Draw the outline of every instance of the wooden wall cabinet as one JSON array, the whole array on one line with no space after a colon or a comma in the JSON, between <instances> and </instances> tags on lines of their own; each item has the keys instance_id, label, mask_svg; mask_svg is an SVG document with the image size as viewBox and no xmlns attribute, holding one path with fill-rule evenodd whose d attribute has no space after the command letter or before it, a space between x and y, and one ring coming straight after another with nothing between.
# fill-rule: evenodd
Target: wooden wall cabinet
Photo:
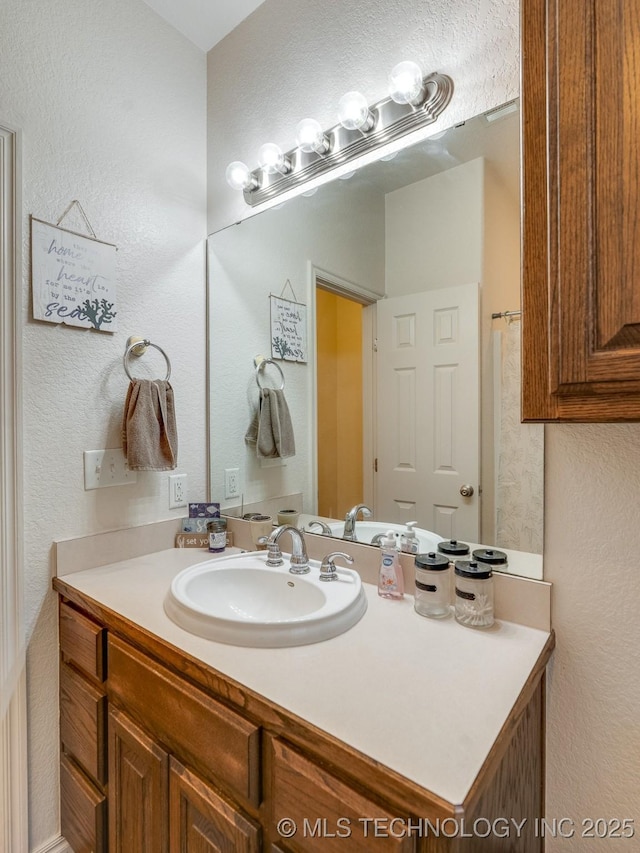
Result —
<instances>
[{"instance_id":1,"label":"wooden wall cabinet","mask_svg":"<svg viewBox=\"0 0 640 853\"><path fill-rule=\"evenodd\" d=\"M522 334L523 420L592 422L640 420L640 160L637 141L640 128L640 9L636 0L521 0L523 252Z\"/></svg>"},{"instance_id":2,"label":"wooden wall cabinet","mask_svg":"<svg viewBox=\"0 0 640 853\"><path fill-rule=\"evenodd\" d=\"M80 602L61 603L62 673L61 685L62 727L61 803L63 832L76 853L297 853L340 851L394 853L476 853L478 839L399 832L397 828L429 818L432 822L504 818L527 819L529 832L508 841L511 853L541 853L541 841L533 833L534 819L542 815L543 683L541 667L533 673L465 803L450 804L249 691L107 611L104 627L78 609ZM375 831L373 821L388 829L380 834ZM291 821L298 827L289 837Z\"/></svg>"}]
</instances>

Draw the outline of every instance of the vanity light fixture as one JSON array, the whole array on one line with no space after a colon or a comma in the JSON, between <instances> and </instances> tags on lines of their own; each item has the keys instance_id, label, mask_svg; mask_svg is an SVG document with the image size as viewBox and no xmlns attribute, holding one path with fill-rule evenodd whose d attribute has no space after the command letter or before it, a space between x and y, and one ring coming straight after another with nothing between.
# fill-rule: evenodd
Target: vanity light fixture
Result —
<instances>
[{"instance_id":1,"label":"vanity light fixture","mask_svg":"<svg viewBox=\"0 0 640 853\"><path fill-rule=\"evenodd\" d=\"M340 100L338 106L338 116L340 124L347 130L357 130L363 133L367 133L374 127L375 121L375 116L369 108L365 97L360 92L354 91L349 91Z\"/></svg>"},{"instance_id":2,"label":"vanity light fixture","mask_svg":"<svg viewBox=\"0 0 640 853\"><path fill-rule=\"evenodd\" d=\"M235 161L230 163L226 170L226 178L229 185L233 188L250 192L256 189L260 185L257 179L252 173L247 165L240 161Z\"/></svg>"},{"instance_id":3,"label":"vanity light fixture","mask_svg":"<svg viewBox=\"0 0 640 853\"><path fill-rule=\"evenodd\" d=\"M446 75L434 73L424 77L419 66L412 62L403 62L396 65L389 76L389 96L370 106L362 94L349 91L339 102L339 123L329 130L323 132L319 123L312 119L305 119L298 124L296 131L296 147L284 154L278 146L271 143L262 146L259 153L259 167L251 172L241 163L232 163L227 170L227 180L232 187L243 190L245 203L255 206L274 199L286 192L302 185L404 136L434 123L450 102L453 91L453 81Z\"/></svg>"},{"instance_id":4,"label":"vanity light fixture","mask_svg":"<svg viewBox=\"0 0 640 853\"><path fill-rule=\"evenodd\" d=\"M259 150L258 158L259 166L266 174L271 175L277 174L284 175L291 171L292 167L291 161L288 156L285 156L279 146L273 143L264 143Z\"/></svg>"},{"instance_id":5,"label":"vanity light fixture","mask_svg":"<svg viewBox=\"0 0 640 853\"><path fill-rule=\"evenodd\" d=\"M330 143L328 138L324 133L320 124L314 119L304 119L298 123L296 133L296 143L301 152L308 153L315 153L319 155L327 153L330 148Z\"/></svg>"},{"instance_id":6,"label":"vanity light fixture","mask_svg":"<svg viewBox=\"0 0 640 853\"><path fill-rule=\"evenodd\" d=\"M422 102L424 96L423 75L422 70L418 64L412 61L403 61L396 65L389 74L388 82L390 98L396 103L417 106Z\"/></svg>"}]
</instances>

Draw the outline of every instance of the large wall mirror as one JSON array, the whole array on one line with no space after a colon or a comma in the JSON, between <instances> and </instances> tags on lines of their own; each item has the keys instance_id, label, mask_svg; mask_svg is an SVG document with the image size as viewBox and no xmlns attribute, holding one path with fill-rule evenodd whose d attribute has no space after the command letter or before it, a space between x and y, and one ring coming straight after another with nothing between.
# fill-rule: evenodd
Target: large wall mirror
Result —
<instances>
[{"instance_id":1,"label":"large wall mirror","mask_svg":"<svg viewBox=\"0 0 640 853\"><path fill-rule=\"evenodd\" d=\"M373 521L399 525L411 521L440 538L454 538L507 551L510 572L542 578L543 426L520 424L520 227L518 103L512 102L436 135L318 189L209 236L208 252L211 497L231 514L276 497L299 495L304 514L339 523L349 509L362 502L373 510ZM255 446L244 441L261 395L257 382L283 390L295 438L295 456L259 459ZM271 295L292 299L307 306L307 361L277 361L256 373L255 356L271 356ZM225 470L237 469L240 496L225 498Z\"/></svg>"}]
</instances>

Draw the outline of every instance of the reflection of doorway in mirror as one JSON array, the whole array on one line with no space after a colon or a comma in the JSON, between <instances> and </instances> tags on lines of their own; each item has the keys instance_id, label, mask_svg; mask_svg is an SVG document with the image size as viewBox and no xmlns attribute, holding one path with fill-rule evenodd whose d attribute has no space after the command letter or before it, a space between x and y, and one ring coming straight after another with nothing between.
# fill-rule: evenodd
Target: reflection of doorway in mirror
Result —
<instances>
[{"instance_id":1,"label":"reflection of doorway in mirror","mask_svg":"<svg viewBox=\"0 0 640 853\"><path fill-rule=\"evenodd\" d=\"M348 510L364 499L363 480L363 371L362 366L363 304L317 286L316 293L317 403L317 441L318 515L342 519Z\"/></svg>"},{"instance_id":2,"label":"reflection of doorway in mirror","mask_svg":"<svg viewBox=\"0 0 640 853\"><path fill-rule=\"evenodd\" d=\"M480 542L480 484L479 289L477 283L429 290L382 300L377 304L377 397L376 442L378 461L376 480L376 510L380 518L396 523L417 522L419 527L435 532L444 539L455 538L472 542Z\"/></svg>"}]
</instances>

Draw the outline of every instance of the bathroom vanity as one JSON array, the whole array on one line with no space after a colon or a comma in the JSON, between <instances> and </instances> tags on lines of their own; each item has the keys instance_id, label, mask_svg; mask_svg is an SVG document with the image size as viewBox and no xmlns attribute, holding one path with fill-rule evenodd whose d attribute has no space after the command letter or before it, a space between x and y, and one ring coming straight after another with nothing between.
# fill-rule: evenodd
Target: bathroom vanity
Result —
<instances>
[{"instance_id":1,"label":"bathroom vanity","mask_svg":"<svg viewBox=\"0 0 640 853\"><path fill-rule=\"evenodd\" d=\"M373 585L365 583L368 608L362 619L346 633L324 642L289 648L243 648L205 640L181 629L164 614L163 601L173 577L184 568L207 559L207 553L176 548L58 577L53 582L60 596L60 693L62 830L75 852L248 851L445 851L542 850L534 821L543 815L543 740L544 670L554 645L553 633L502 621L489 631L473 631L448 620L427 620L415 614L410 596L400 603L380 600Z\"/></svg>"}]
</instances>

